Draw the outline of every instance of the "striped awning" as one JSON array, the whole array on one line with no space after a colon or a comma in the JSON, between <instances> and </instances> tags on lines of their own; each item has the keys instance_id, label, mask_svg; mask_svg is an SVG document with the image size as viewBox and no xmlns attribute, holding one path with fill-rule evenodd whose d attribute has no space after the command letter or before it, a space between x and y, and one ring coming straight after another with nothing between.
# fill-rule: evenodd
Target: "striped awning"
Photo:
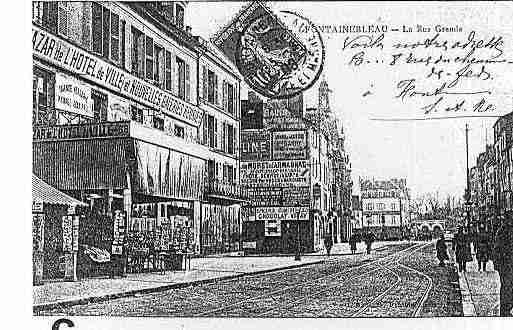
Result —
<instances>
[{"instance_id":1,"label":"striped awning","mask_svg":"<svg viewBox=\"0 0 513 330\"><path fill-rule=\"evenodd\" d=\"M36 176L37 175L32 174L32 200L36 202L40 202L50 204L54 204L82 206L86 206L88 205L63 193L57 189L51 186Z\"/></svg>"}]
</instances>

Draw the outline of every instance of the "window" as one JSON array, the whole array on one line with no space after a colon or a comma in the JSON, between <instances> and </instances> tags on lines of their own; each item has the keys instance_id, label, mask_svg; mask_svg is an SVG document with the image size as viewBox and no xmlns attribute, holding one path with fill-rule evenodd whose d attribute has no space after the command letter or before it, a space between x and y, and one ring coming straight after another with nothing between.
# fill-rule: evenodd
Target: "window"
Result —
<instances>
[{"instance_id":1,"label":"window","mask_svg":"<svg viewBox=\"0 0 513 330\"><path fill-rule=\"evenodd\" d=\"M107 95L101 92L94 90L92 90L91 95L91 97L93 101L93 107L94 121L97 122L102 122L107 121Z\"/></svg>"},{"instance_id":2,"label":"window","mask_svg":"<svg viewBox=\"0 0 513 330\"><path fill-rule=\"evenodd\" d=\"M233 85L225 81L223 81L223 109L231 114L235 113L234 112L234 90Z\"/></svg>"},{"instance_id":3,"label":"window","mask_svg":"<svg viewBox=\"0 0 513 330\"><path fill-rule=\"evenodd\" d=\"M228 125L227 132L228 130L228 150L227 150L229 154L234 154L234 134L233 125Z\"/></svg>"},{"instance_id":4,"label":"window","mask_svg":"<svg viewBox=\"0 0 513 330\"><path fill-rule=\"evenodd\" d=\"M392 215L392 224L396 224L396 216L394 215Z\"/></svg>"},{"instance_id":5,"label":"window","mask_svg":"<svg viewBox=\"0 0 513 330\"><path fill-rule=\"evenodd\" d=\"M215 134L214 131L215 119L213 116L209 115L208 116L208 121L207 119L208 127L208 143L209 147L214 148L215 148L216 144Z\"/></svg>"},{"instance_id":6,"label":"window","mask_svg":"<svg viewBox=\"0 0 513 330\"><path fill-rule=\"evenodd\" d=\"M146 58L145 66L146 70L146 79L151 80L153 80L154 76L153 75L153 64L154 66L153 59L153 50L154 52L153 44L153 40L150 36L146 36L146 54L145 52Z\"/></svg>"},{"instance_id":7,"label":"window","mask_svg":"<svg viewBox=\"0 0 513 330\"><path fill-rule=\"evenodd\" d=\"M156 116L154 116L153 119L153 127L155 128L163 131L164 129L164 119Z\"/></svg>"},{"instance_id":8,"label":"window","mask_svg":"<svg viewBox=\"0 0 513 330\"><path fill-rule=\"evenodd\" d=\"M182 6L176 5L176 9L175 20L177 27L182 28L183 28L184 24L184 9Z\"/></svg>"},{"instance_id":9,"label":"window","mask_svg":"<svg viewBox=\"0 0 513 330\"><path fill-rule=\"evenodd\" d=\"M368 203L367 206L367 210L373 210L373 204L372 203Z\"/></svg>"},{"instance_id":10,"label":"window","mask_svg":"<svg viewBox=\"0 0 513 330\"><path fill-rule=\"evenodd\" d=\"M172 56L170 52L166 50L165 55L165 62L166 60L165 67L165 89L172 91Z\"/></svg>"},{"instance_id":11,"label":"window","mask_svg":"<svg viewBox=\"0 0 513 330\"><path fill-rule=\"evenodd\" d=\"M95 53L113 61L119 64L120 60L120 22L119 15L113 13L108 9L95 2L91 2L92 26L92 51ZM125 26L123 21L121 34L124 39L124 30ZM121 41L121 47L123 47L122 56L124 58L124 40Z\"/></svg>"},{"instance_id":12,"label":"window","mask_svg":"<svg viewBox=\"0 0 513 330\"><path fill-rule=\"evenodd\" d=\"M218 80L217 75L213 72L209 70L208 71L207 77L208 81L208 92L207 90L208 96L208 102L212 103L213 104L218 104Z\"/></svg>"},{"instance_id":13,"label":"window","mask_svg":"<svg viewBox=\"0 0 513 330\"><path fill-rule=\"evenodd\" d=\"M384 210L384 203L378 203L378 209L380 210Z\"/></svg>"},{"instance_id":14,"label":"window","mask_svg":"<svg viewBox=\"0 0 513 330\"><path fill-rule=\"evenodd\" d=\"M33 85L33 125L51 125L54 117L53 104L54 86L55 78L53 74L35 67L34 66Z\"/></svg>"},{"instance_id":15,"label":"window","mask_svg":"<svg viewBox=\"0 0 513 330\"><path fill-rule=\"evenodd\" d=\"M396 209L396 204L394 203L391 204L391 209L395 211Z\"/></svg>"},{"instance_id":16,"label":"window","mask_svg":"<svg viewBox=\"0 0 513 330\"><path fill-rule=\"evenodd\" d=\"M185 134L185 132L184 127L177 125L175 125L174 130L175 137L176 136L182 138L184 138Z\"/></svg>"},{"instance_id":17,"label":"window","mask_svg":"<svg viewBox=\"0 0 513 330\"><path fill-rule=\"evenodd\" d=\"M144 78L144 64L145 42L145 37L141 32L136 29L132 27L132 74L140 78Z\"/></svg>"}]
</instances>

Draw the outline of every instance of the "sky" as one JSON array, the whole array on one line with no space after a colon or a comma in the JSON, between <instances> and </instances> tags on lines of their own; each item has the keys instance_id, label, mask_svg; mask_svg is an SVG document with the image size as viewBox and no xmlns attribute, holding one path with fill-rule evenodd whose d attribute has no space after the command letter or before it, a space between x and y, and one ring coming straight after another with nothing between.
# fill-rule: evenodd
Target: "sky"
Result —
<instances>
[{"instance_id":1,"label":"sky","mask_svg":"<svg viewBox=\"0 0 513 330\"><path fill-rule=\"evenodd\" d=\"M452 59L466 55L469 49L422 47L399 50L392 45L421 42L436 35L435 26L462 28L456 32L440 32L437 41L447 40L450 45L483 39L482 45L499 39L499 46L475 50L474 55L479 58L494 58L507 61L513 60L513 3L453 3L392 3L306 2L267 3L274 11L291 10L306 17L317 26L330 26L331 32L325 28L321 34L326 51L323 73L331 89L330 103L332 110L344 126L346 142L352 165L354 183L361 177L381 179L395 177L405 178L414 197L436 191L443 197L449 195L462 197L466 183L465 124L469 125L469 152L470 166L474 166L477 155L484 150L486 142L493 143L493 125L497 118L462 118L463 115L476 115L472 110L484 98L484 104L493 106L493 111L485 114L500 115L513 111L513 64L475 64L464 70L465 64L452 62L445 64L413 64L405 61L409 53L418 58L445 56ZM208 38L224 25L244 6L245 2L189 2L186 14L186 24L191 26L193 34ZM418 92L431 92L443 82L450 84L458 73L469 75L459 79L452 91L474 93L467 95L443 95L443 101L437 105L439 112L426 114L422 107L435 103L439 96L424 97L414 96L401 98L397 97L403 89L398 87L401 81L413 80ZM381 33L333 33L333 28L341 25L386 25L388 29L377 48L352 47L350 41L357 37L359 41L378 38ZM436 118L443 116L457 116L457 119L404 121L377 121L372 119ZM313 105L317 102L316 84L305 93L306 104ZM369 62L358 66L350 60L361 51ZM467 112L455 111L454 106L464 100ZM395 66L390 64L393 54L402 53ZM417 25L430 28L430 32L418 32ZM429 75L432 69L443 74L438 78ZM404 32L404 28L411 28L413 32ZM449 112L443 110L451 107Z\"/></svg>"}]
</instances>

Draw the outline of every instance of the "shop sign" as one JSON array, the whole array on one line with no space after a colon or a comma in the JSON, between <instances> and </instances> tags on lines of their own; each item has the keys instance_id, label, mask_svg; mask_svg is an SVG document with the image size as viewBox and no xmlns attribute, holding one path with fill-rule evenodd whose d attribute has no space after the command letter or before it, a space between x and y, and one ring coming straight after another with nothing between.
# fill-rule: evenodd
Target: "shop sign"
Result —
<instances>
[{"instance_id":1,"label":"shop sign","mask_svg":"<svg viewBox=\"0 0 513 330\"><path fill-rule=\"evenodd\" d=\"M244 241L243 244L243 249L256 249L256 241Z\"/></svg>"},{"instance_id":2,"label":"shop sign","mask_svg":"<svg viewBox=\"0 0 513 330\"><path fill-rule=\"evenodd\" d=\"M32 201L32 212L43 212L43 202L41 201Z\"/></svg>"},{"instance_id":3,"label":"shop sign","mask_svg":"<svg viewBox=\"0 0 513 330\"><path fill-rule=\"evenodd\" d=\"M68 215L69 216L63 216L62 219L63 243L63 252L71 252L73 247L73 217Z\"/></svg>"},{"instance_id":4,"label":"shop sign","mask_svg":"<svg viewBox=\"0 0 513 330\"><path fill-rule=\"evenodd\" d=\"M78 75L88 80L121 94L145 105L162 111L174 117L196 126L201 125L203 114L201 109L180 99L168 92L146 81L136 77L94 55L87 52L58 37L46 32L38 27L32 26L32 32L33 54L37 57Z\"/></svg>"},{"instance_id":5,"label":"shop sign","mask_svg":"<svg viewBox=\"0 0 513 330\"><path fill-rule=\"evenodd\" d=\"M307 159L307 135L306 131L302 130L297 130L295 131L283 131L273 132L273 144L272 155L274 160L291 159Z\"/></svg>"},{"instance_id":6,"label":"shop sign","mask_svg":"<svg viewBox=\"0 0 513 330\"><path fill-rule=\"evenodd\" d=\"M32 234L33 240L33 250L38 252L42 252L43 251L44 241L44 214L34 214L33 217L33 221L32 225L33 235Z\"/></svg>"},{"instance_id":7,"label":"shop sign","mask_svg":"<svg viewBox=\"0 0 513 330\"><path fill-rule=\"evenodd\" d=\"M296 221L298 220L303 221L307 221L309 218L309 207L257 207L256 210L256 220L263 221L271 220L292 221Z\"/></svg>"},{"instance_id":8,"label":"shop sign","mask_svg":"<svg viewBox=\"0 0 513 330\"><path fill-rule=\"evenodd\" d=\"M264 235L267 237L280 237L281 235L281 220L265 220L264 230L265 228Z\"/></svg>"},{"instance_id":9,"label":"shop sign","mask_svg":"<svg viewBox=\"0 0 513 330\"><path fill-rule=\"evenodd\" d=\"M245 131L241 132L241 161L260 160L270 160L270 133L264 130L259 130L257 131Z\"/></svg>"},{"instance_id":10,"label":"shop sign","mask_svg":"<svg viewBox=\"0 0 513 330\"><path fill-rule=\"evenodd\" d=\"M91 96L91 88L77 79L60 73L57 73L55 77L55 107L60 110L88 117L93 117L93 104Z\"/></svg>"},{"instance_id":11,"label":"shop sign","mask_svg":"<svg viewBox=\"0 0 513 330\"><path fill-rule=\"evenodd\" d=\"M240 175L241 185L249 188L254 187L288 187L292 186L296 187L303 186L308 186L308 162L305 160L285 160L283 161L275 161L241 162L240 168Z\"/></svg>"}]
</instances>

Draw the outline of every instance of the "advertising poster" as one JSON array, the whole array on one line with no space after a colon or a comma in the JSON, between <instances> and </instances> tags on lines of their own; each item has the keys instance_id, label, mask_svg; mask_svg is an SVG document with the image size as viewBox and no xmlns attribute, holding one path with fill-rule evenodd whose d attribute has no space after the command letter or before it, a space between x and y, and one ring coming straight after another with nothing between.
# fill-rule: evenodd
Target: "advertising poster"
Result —
<instances>
[{"instance_id":1,"label":"advertising poster","mask_svg":"<svg viewBox=\"0 0 513 330\"><path fill-rule=\"evenodd\" d=\"M296 130L294 131L283 131L273 132L273 144L272 155L274 160L289 159L307 159L307 132L303 130Z\"/></svg>"},{"instance_id":2,"label":"advertising poster","mask_svg":"<svg viewBox=\"0 0 513 330\"><path fill-rule=\"evenodd\" d=\"M63 252L71 252L73 247L73 217L71 216L63 216L62 219L63 241Z\"/></svg>"},{"instance_id":3,"label":"advertising poster","mask_svg":"<svg viewBox=\"0 0 513 330\"><path fill-rule=\"evenodd\" d=\"M308 185L308 170L309 168L308 161L304 160L288 160L284 161L252 162L245 162L240 164L240 173L241 185L251 188L252 187L288 187L292 186L296 187Z\"/></svg>"},{"instance_id":4,"label":"advertising poster","mask_svg":"<svg viewBox=\"0 0 513 330\"><path fill-rule=\"evenodd\" d=\"M61 110L83 116L92 117L94 116L93 111L93 104L91 96L91 88L87 85L74 78L58 72L55 77L55 108Z\"/></svg>"},{"instance_id":5,"label":"advertising poster","mask_svg":"<svg viewBox=\"0 0 513 330\"><path fill-rule=\"evenodd\" d=\"M271 137L269 132L264 130L256 130L252 131L245 131L241 132L241 161L251 161L270 160L270 143Z\"/></svg>"},{"instance_id":6,"label":"advertising poster","mask_svg":"<svg viewBox=\"0 0 513 330\"><path fill-rule=\"evenodd\" d=\"M265 231L265 236L268 237L280 237L281 235L281 220L265 220L265 227L264 225Z\"/></svg>"}]
</instances>

